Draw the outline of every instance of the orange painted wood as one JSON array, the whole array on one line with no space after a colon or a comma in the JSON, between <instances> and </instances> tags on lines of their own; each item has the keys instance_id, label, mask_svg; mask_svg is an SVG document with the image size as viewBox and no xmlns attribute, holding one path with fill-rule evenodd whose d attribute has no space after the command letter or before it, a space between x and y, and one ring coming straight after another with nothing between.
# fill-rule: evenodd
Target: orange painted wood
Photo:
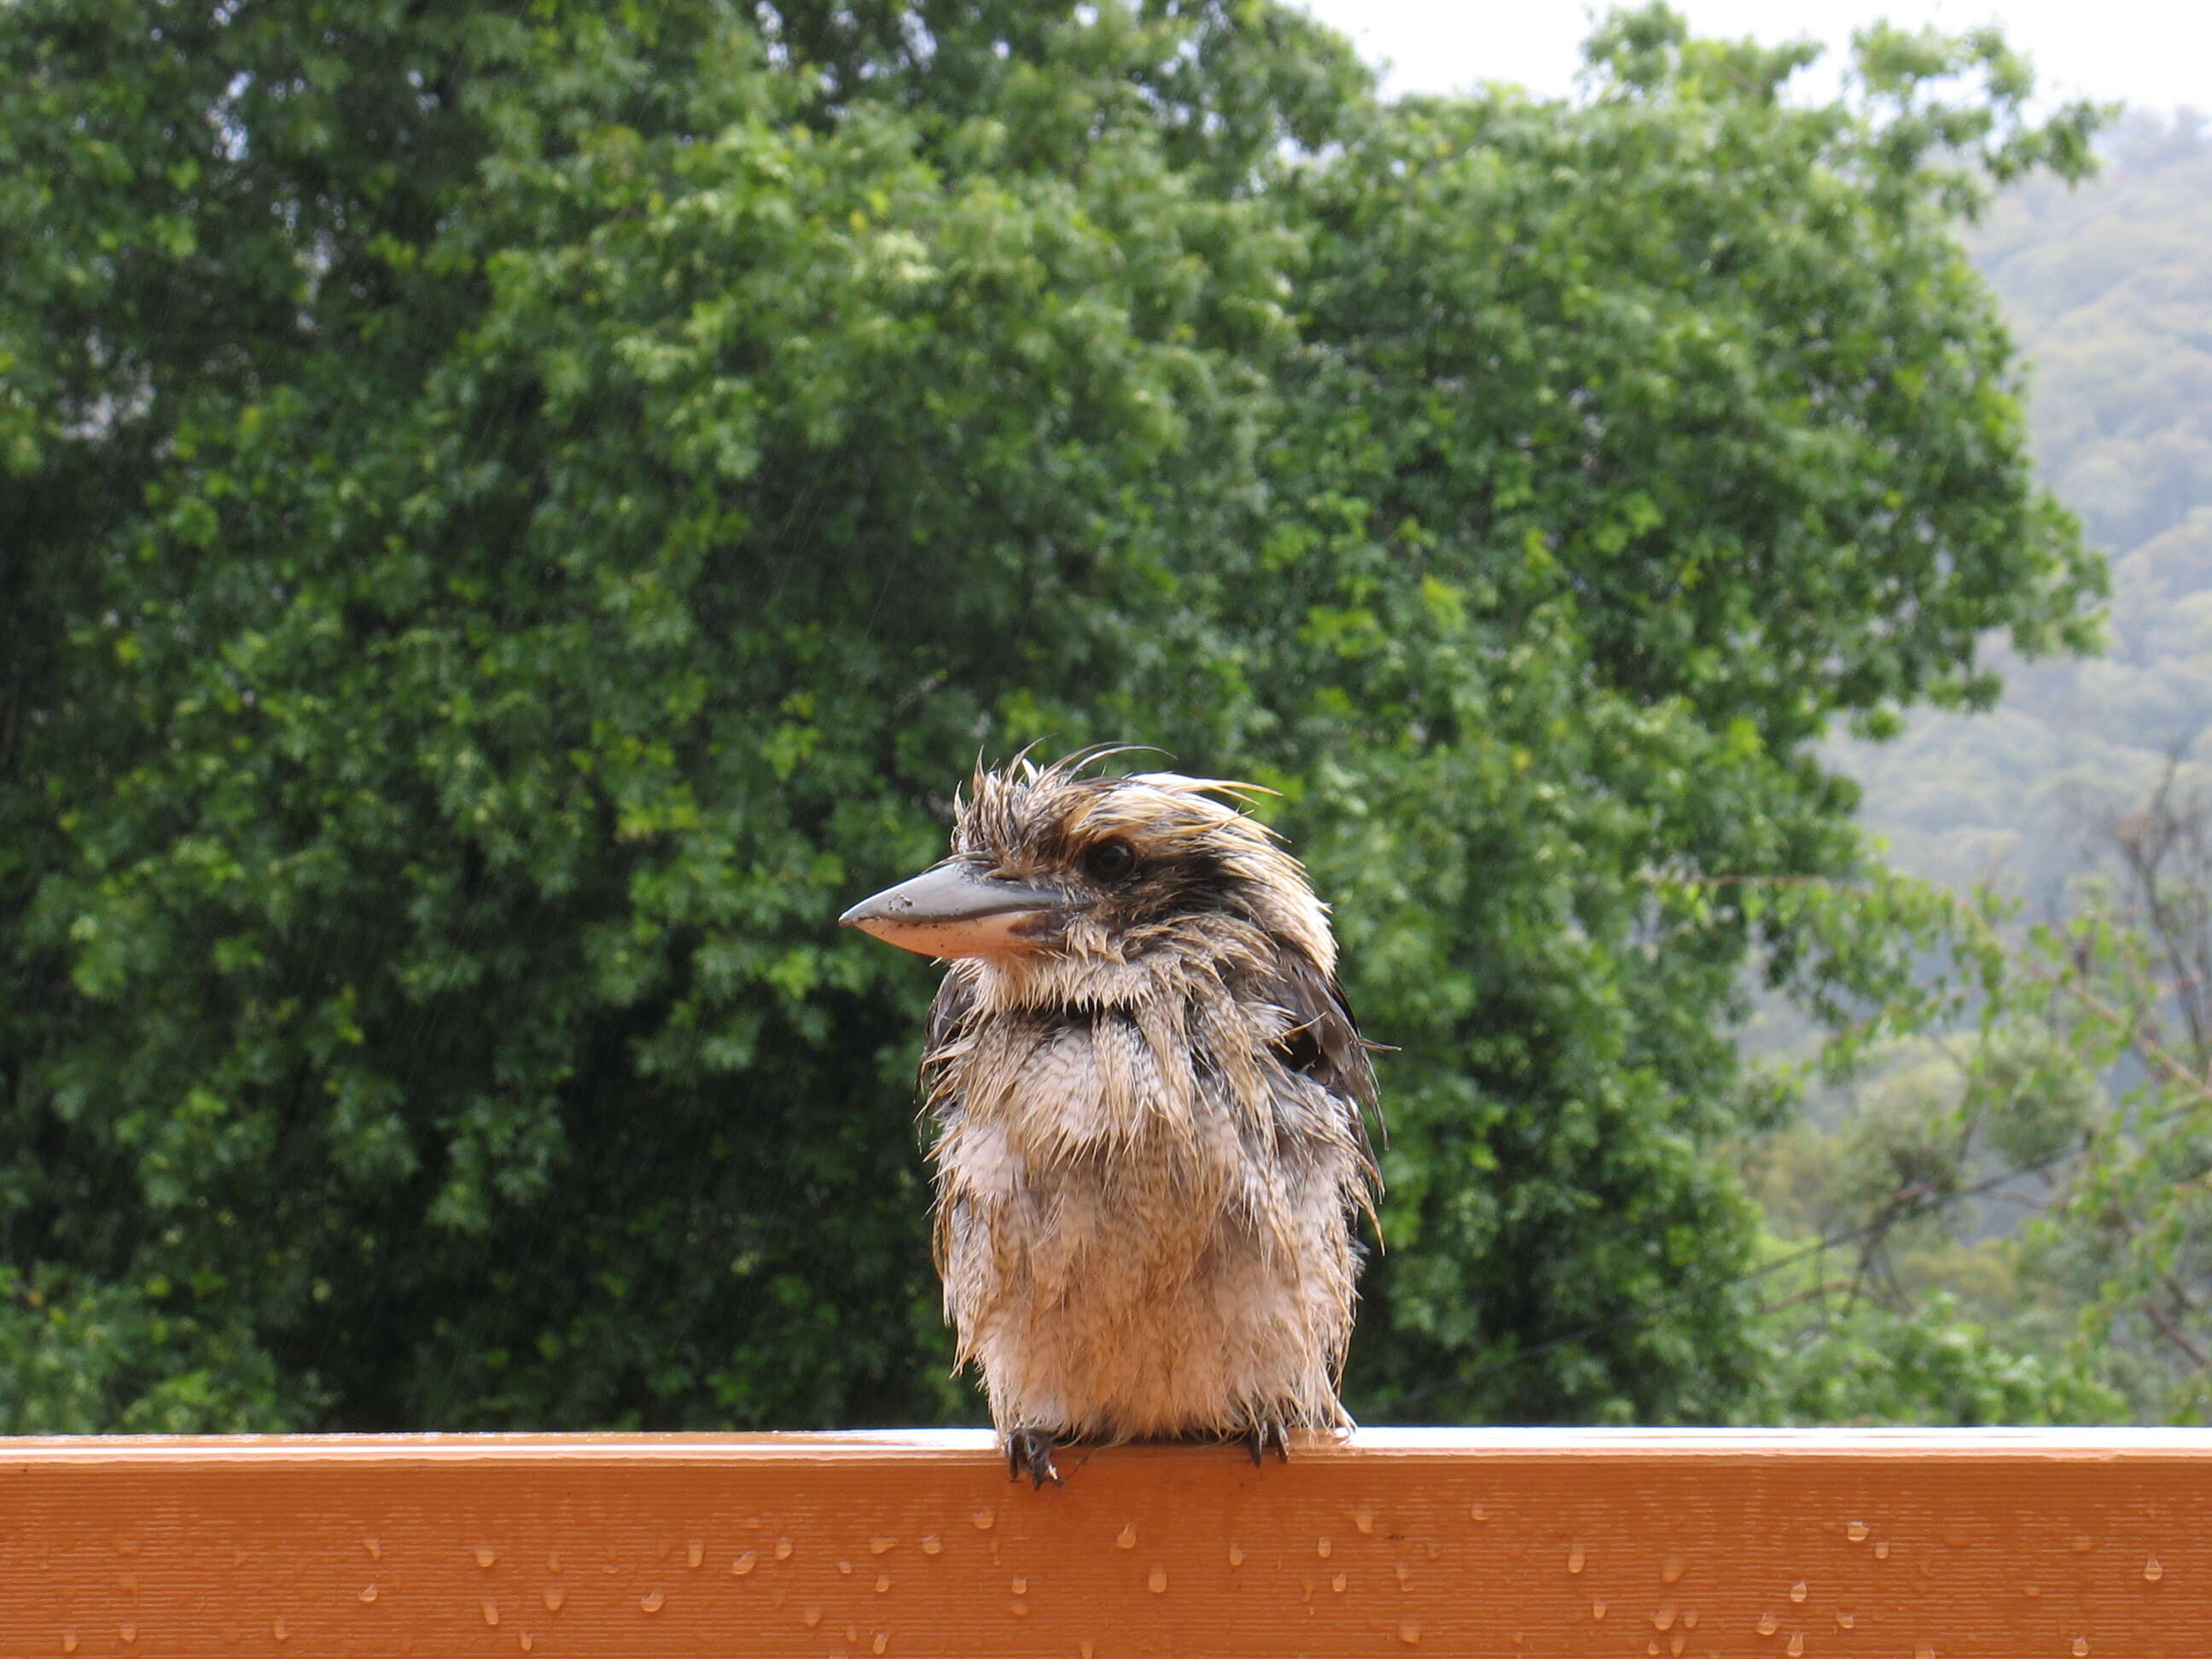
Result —
<instances>
[{"instance_id":1,"label":"orange painted wood","mask_svg":"<svg viewBox=\"0 0 2212 1659\"><path fill-rule=\"evenodd\" d=\"M1298 1446L1290 1464L1255 1469L1235 1448L1142 1447L1063 1454L1064 1490L1012 1486L985 1435L966 1432L757 1436L0 1440L0 1655L159 1656L1042 1656L1108 1659L1127 1655L1838 1656L2104 1659L2212 1656L2212 1435L2191 1431L1679 1432L1400 1430Z\"/></svg>"}]
</instances>

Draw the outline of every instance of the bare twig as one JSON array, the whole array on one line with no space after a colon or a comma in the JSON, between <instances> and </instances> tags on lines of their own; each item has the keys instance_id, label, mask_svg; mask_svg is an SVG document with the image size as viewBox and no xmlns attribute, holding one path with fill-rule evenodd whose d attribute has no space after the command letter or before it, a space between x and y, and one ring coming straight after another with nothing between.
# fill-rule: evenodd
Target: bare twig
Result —
<instances>
[{"instance_id":1,"label":"bare twig","mask_svg":"<svg viewBox=\"0 0 2212 1659\"><path fill-rule=\"evenodd\" d=\"M2212 1358L2209 1358L2203 1350L2177 1327L2151 1296L2147 1295L2140 1299L2140 1304L2153 1325L2167 1341L2185 1354L2199 1370L2212 1368Z\"/></svg>"}]
</instances>

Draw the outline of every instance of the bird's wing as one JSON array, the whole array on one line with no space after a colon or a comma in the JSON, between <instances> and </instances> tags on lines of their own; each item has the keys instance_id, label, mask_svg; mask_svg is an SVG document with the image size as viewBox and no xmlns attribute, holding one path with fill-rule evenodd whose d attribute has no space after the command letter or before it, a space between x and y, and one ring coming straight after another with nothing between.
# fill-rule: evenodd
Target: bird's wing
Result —
<instances>
[{"instance_id":1,"label":"bird's wing","mask_svg":"<svg viewBox=\"0 0 2212 1659\"><path fill-rule=\"evenodd\" d=\"M1373 1150L1367 1122L1371 1115L1376 1136L1383 1132L1377 1086L1365 1041L1361 1037L1347 1001L1336 979L1297 951L1279 946L1266 991L1271 999L1291 1013L1294 1023L1277 1043L1285 1064L1315 1079L1334 1098L1344 1103L1361 1149L1372 1165Z\"/></svg>"}]
</instances>

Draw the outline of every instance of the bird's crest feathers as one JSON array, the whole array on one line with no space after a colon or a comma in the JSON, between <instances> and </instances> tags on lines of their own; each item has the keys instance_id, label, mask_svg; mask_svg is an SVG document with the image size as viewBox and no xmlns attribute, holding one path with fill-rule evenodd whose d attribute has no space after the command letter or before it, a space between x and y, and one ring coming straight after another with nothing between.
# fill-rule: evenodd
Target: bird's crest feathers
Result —
<instances>
[{"instance_id":1,"label":"bird's crest feathers","mask_svg":"<svg viewBox=\"0 0 2212 1659\"><path fill-rule=\"evenodd\" d=\"M1279 834L1249 811L1260 799L1279 793L1255 783L1162 772L1085 777L1085 768L1118 755L1141 751L1133 745L1097 745L1040 766L1026 749L998 771L977 766L965 795L956 795L953 854L1003 871L1031 872L1067 863L1085 847L1119 836L1154 857L1200 856L1218 867L1224 884L1248 896L1266 927L1327 972L1334 969L1335 951L1324 907L1315 896L1302 865L1279 845Z\"/></svg>"}]
</instances>

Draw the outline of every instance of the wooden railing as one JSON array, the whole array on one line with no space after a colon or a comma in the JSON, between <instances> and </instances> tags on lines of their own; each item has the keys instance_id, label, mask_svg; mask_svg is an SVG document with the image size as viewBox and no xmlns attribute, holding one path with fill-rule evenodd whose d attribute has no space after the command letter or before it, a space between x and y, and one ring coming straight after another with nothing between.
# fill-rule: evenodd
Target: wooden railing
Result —
<instances>
[{"instance_id":1,"label":"wooden railing","mask_svg":"<svg viewBox=\"0 0 2212 1659\"><path fill-rule=\"evenodd\" d=\"M758 1436L0 1440L0 1656L289 1655L882 1656L1373 1655L1885 1656L2097 1659L2212 1656L2212 1436L2188 1431L1367 1431L1348 1444L1298 1443L1290 1463L1255 1468L1236 1448L1139 1447L1063 1454L1064 1489L1011 1485L986 1436L963 1431Z\"/></svg>"}]
</instances>

